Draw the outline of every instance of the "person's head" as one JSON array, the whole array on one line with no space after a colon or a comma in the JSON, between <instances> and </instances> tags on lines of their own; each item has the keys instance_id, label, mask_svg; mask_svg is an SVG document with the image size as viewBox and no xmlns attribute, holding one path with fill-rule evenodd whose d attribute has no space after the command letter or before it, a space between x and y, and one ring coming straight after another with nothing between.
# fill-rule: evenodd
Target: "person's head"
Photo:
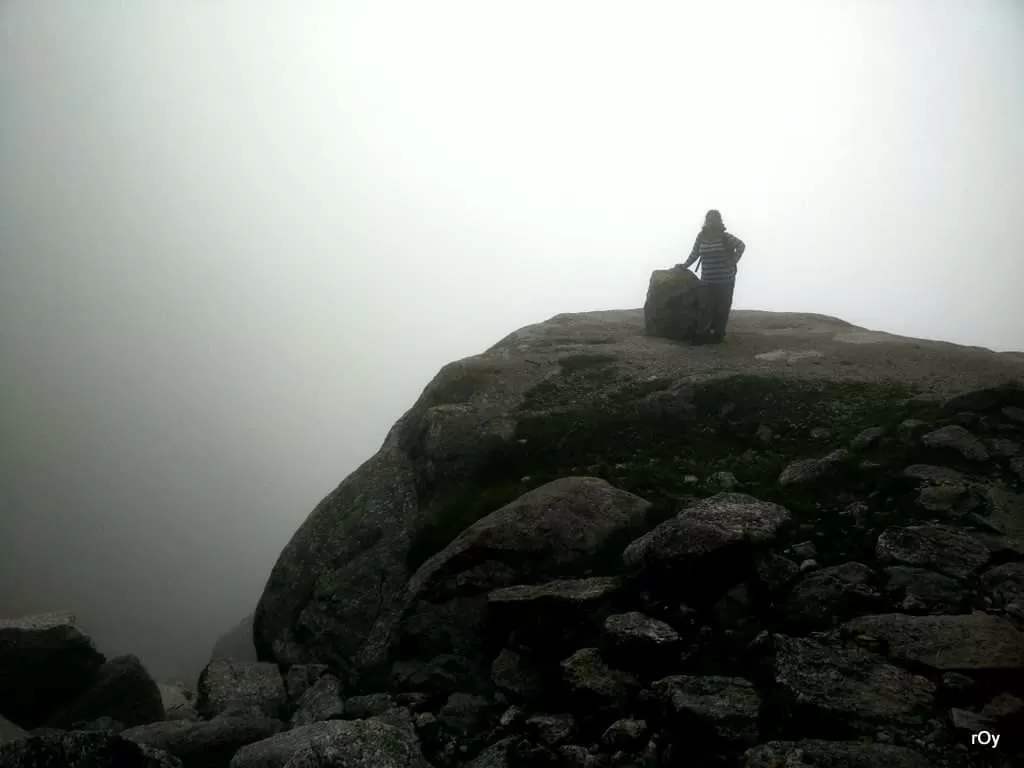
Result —
<instances>
[{"instance_id":1,"label":"person's head","mask_svg":"<svg viewBox=\"0 0 1024 768\"><path fill-rule=\"evenodd\" d=\"M712 209L706 212L704 224L704 229L724 230L725 228L721 214L718 210Z\"/></svg>"}]
</instances>

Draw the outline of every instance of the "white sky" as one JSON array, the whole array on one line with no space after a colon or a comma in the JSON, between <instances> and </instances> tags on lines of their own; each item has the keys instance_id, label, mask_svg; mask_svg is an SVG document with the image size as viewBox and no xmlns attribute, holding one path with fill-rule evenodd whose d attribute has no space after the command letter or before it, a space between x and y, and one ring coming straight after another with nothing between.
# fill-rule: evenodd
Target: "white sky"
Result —
<instances>
[{"instance_id":1,"label":"white sky","mask_svg":"<svg viewBox=\"0 0 1024 768\"><path fill-rule=\"evenodd\" d=\"M209 644L251 606L282 544L319 498L376 449L385 432L443 363L482 350L521 325L567 311L640 306L650 271L684 260L706 208L717 207L748 246L736 292L737 307L827 313L872 328L1005 350L1024 350L1024 140L1024 5L1014 0L872 0L820 2L272 2L197 0L80 3L12 0L0 3L0 493L0 613L53 607L78 609L108 646L166 665L169 642Z\"/></svg>"}]
</instances>

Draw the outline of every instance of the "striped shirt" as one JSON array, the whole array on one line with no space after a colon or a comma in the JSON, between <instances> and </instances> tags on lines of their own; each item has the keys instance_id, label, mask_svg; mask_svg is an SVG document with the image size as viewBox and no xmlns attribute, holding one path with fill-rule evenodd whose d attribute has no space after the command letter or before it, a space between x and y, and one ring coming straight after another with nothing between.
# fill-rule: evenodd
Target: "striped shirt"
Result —
<instances>
[{"instance_id":1,"label":"striped shirt","mask_svg":"<svg viewBox=\"0 0 1024 768\"><path fill-rule=\"evenodd\" d=\"M734 281L736 276L736 265L745 250L745 244L737 237L728 232L721 235L713 235L706 237L698 236L687 260L682 266L686 268L699 259L701 267L701 281L711 283L725 283ZM731 245L736 259L732 260L726 252L723 235Z\"/></svg>"}]
</instances>

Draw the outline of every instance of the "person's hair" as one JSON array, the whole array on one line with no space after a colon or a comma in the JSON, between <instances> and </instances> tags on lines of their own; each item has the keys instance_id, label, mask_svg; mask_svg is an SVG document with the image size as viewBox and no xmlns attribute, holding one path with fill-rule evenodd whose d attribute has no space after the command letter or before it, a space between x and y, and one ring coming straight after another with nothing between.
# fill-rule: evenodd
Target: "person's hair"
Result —
<instances>
[{"instance_id":1,"label":"person's hair","mask_svg":"<svg viewBox=\"0 0 1024 768\"><path fill-rule=\"evenodd\" d=\"M724 230L725 226L722 219L721 213L715 209L707 210L704 223L704 229L719 229Z\"/></svg>"}]
</instances>

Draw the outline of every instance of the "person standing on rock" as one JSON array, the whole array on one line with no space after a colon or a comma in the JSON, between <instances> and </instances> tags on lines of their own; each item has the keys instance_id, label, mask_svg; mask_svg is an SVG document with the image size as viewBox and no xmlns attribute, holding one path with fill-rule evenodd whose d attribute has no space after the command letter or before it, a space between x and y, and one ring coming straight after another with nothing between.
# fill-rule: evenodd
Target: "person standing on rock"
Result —
<instances>
[{"instance_id":1,"label":"person standing on rock","mask_svg":"<svg viewBox=\"0 0 1024 768\"><path fill-rule=\"evenodd\" d=\"M696 261L700 267L699 319L695 343L721 343L724 339L726 326L731 308L738 262L746 248L743 241L727 231L719 210L709 210L706 215L704 225L696 239L688 259L676 268L687 269Z\"/></svg>"}]
</instances>

